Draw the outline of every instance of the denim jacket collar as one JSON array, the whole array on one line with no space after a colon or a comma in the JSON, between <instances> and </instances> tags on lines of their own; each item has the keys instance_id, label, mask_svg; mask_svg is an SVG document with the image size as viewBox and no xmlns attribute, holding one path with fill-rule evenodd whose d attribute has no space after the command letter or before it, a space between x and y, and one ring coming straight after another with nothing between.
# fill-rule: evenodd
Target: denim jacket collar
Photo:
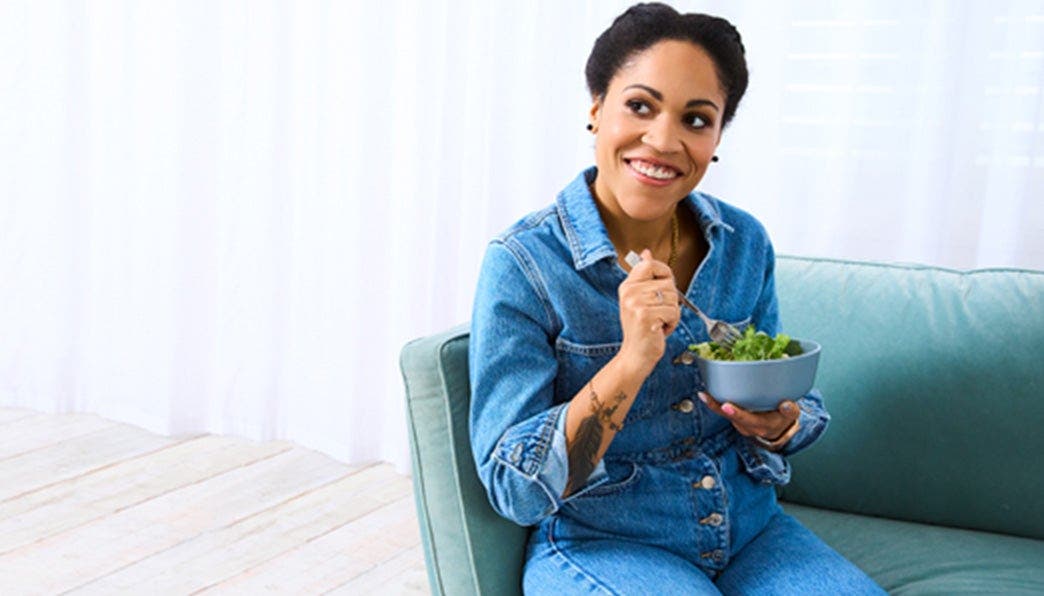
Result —
<instances>
[{"instance_id":1,"label":"denim jacket collar","mask_svg":"<svg viewBox=\"0 0 1044 596\"><path fill-rule=\"evenodd\" d=\"M616 250L609 238L589 186L596 179L597 167L591 167L583 172L558 195L556 203L563 228L572 254L574 265L577 270L582 270L594 263L607 258L616 258ZM734 228L724 221L712 197L699 192L693 191L683 202L695 213L706 238L710 241L715 230L719 228L732 233Z\"/></svg>"}]
</instances>

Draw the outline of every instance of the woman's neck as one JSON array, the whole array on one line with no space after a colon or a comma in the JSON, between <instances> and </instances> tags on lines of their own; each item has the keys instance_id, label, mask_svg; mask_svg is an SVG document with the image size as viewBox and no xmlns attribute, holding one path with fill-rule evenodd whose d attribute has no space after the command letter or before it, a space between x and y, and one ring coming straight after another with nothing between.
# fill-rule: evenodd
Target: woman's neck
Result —
<instances>
[{"instance_id":1,"label":"woman's neck","mask_svg":"<svg viewBox=\"0 0 1044 596\"><path fill-rule=\"evenodd\" d=\"M600 200L593 187L591 191L607 232L621 259L630 251L640 253L647 248L651 250L655 258L666 263L670 258L672 250L672 240L673 230L678 224L676 220L676 206L662 217L646 221L635 219L629 216L616 203Z\"/></svg>"}]
</instances>

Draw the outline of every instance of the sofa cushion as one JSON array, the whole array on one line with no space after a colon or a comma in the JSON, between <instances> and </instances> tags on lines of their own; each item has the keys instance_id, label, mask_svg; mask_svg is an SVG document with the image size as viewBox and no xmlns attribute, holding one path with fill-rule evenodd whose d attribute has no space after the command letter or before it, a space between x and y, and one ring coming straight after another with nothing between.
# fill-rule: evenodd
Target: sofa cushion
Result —
<instances>
[{"instance_id":1,"label":"sofa cushion","mask_svg":"<svg viewBox=\"0 0 1044 596\"><path fill-rule=\"evenodd\" d=\"M468 326L463 325L445 332L411 342L403 348L400 361L406 387L407 415L409 425L414 489L430 584L434 594L519 594L527 530L499 517L489 504L479 481L470 450L468 427L470 392L467 368Z\"/></svg>"},{"instance_id":2,"label":"sofa cushion","mask_svg":"<svg viewBox=\"0 0 1044 596\"><path fill-rule=\"evenodd\" d=\"M791 458L794 479L782 492L783 498L800 504L904 520L975 529L1044 539L1044 404L1044 272L993 269L964 272L921 266L903 266L781 256L777 262L777 282L783 330L795 337L813 339L823 345L817 380L834 420L815 446Z\"/></svg>"},{"instance_id":3,"label":"sofa cushion","mask_svg":"<svg viewBox=\"0 0 1044 596\"><path fill-rule=\"evenodd\" d=\"M1044 594L1044 541L984 532L957 529L843 513L789 504L785 504L785 509L869 575L891 594Z\"/></svg>"}]
</instances>

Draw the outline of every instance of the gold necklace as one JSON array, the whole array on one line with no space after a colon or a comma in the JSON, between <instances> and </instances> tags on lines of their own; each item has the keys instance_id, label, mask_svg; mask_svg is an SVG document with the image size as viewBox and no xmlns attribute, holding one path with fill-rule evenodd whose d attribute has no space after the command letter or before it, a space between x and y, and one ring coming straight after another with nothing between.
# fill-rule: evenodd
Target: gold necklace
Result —
<instances>
[{"instance_id":1,"label":"gold necklace","mask_svg":"<svg viewBox=\"0 0 1044 596\"><path fill-rule=\"evenodd\" d=\"M672 215L671 224L671 234L670 251L667 263L669 267L673 268L677 259L677 251L679 239L679 226L676 212Z\"/></svg>"}]
</instances>

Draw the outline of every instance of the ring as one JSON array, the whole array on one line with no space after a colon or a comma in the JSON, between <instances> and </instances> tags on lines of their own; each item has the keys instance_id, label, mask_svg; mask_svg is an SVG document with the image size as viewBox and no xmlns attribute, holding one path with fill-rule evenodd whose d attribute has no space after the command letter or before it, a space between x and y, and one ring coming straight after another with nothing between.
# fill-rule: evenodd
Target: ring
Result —
<instances>
[{"instance_id":1,"label":"ring","mask_svg":"<svg viewBox=\"0 0 1044 596\"><path fill-rule=\"evenodd\" d=\"M661 290L657 290L655 294L657 298L659 304L663 304L665 301L663 292Z\"/></svg>"}]
</instances>

